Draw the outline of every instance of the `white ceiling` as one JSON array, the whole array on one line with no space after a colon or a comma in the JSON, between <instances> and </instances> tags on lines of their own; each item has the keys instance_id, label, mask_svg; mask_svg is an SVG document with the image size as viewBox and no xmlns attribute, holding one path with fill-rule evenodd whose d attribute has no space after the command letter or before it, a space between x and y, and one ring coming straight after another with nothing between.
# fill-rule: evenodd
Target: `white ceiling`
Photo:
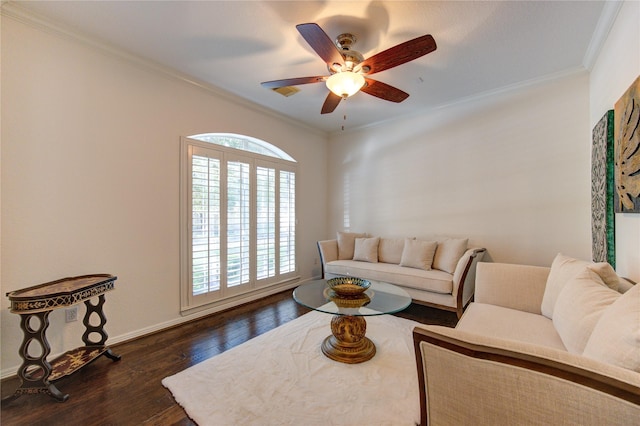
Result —
<instances>
[{"instance_id":1,"label":"white ceiling","mask_svg":"<svg viewBox=\"0 0 640 426\"><path fill-rule=\"evenodd\" d=\"M599 48L601 33L613 20L603 1L324 1L28 1L9 2L9 6L42 16L58 25L222 89L318 129L329 132L358 127L409 114L415 114L514 85L588 68L590 59ZM352 32L359 38L354 47L366 58L402 42L424 34L432 34L438 46L437 50L412 62L379 73L372 77L409 93L411 97L396 105L360 92L341 104L332 114L320 115L320 109L329 90L322 83L299 86L300 92L288 98L260 86L261 81L328 74L324 63L297 32L295 24L317 22L332 39L342 32Z\"/></svg>"}]
</instances>

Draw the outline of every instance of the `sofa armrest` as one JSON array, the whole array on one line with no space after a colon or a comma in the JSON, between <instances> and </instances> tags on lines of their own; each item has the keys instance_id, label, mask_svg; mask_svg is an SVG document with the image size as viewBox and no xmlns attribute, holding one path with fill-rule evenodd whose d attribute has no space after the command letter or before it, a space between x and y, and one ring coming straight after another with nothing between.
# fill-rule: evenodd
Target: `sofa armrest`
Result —
<instances>
[{"instance_id":1,"label":"sofa armrest","mask_svg":"<svg viewBox=\"0 0 640 426\"><path fill-rule=\"evenodd\" d=\"M541 305L550 268L526 265L498 263L483 263L477 266L475 300L477 302L495 305L537 314L541 314Z\"/></svg>"},{"instance_id":2,"label":"sofa armrest","mask_svg":"<svg viewBox=\"0 0 640 426\"><path fill-rule=\"evenodd\" d=\"M337 239L331 240L325 240L317 242L322 268L322 276L324 279L326 267L325 269L326 263L333 261L338 260L338 248Z\"/></svg>"},{"instance_id":3,"label":"sofa armrest","mask_svg":"<svg viewBox=\"0 0 640 426\"><path fill-rule=\"evenodd\" d=\"M486 251L484 248L469 248L464 254L458 262L453 275L453 282L452 295L456 300L458 318L460 318L463 310L473 297L475 289L476 271L477 264L481 261Z\"/></svg>"},{"instance_id":4,"label":"sofa armrest","mask_svg":"<svg viewBox=\"0 0 640 426\"><path fill-rule=\"evenodd\" d=\"M413 330L414 346L418 371L422 425L459 424L541 424L622 425L634 423L640 416L640 375L632 371L559 350L518 342L497 339L439 326L419 326Z\"/></svg>"}]
</instances>

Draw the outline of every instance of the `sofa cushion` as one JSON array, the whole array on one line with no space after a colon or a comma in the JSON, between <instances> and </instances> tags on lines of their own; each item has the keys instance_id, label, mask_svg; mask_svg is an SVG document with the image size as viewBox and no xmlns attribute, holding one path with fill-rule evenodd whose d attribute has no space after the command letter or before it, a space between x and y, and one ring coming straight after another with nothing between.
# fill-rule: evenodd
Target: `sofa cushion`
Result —
<instances>
[{"instance_id":1,"label":"sofa cushion","mask_svg":"<svg viewBox=\"0 0 640 426\"><path fill-rule=\"evenodd\" d=\"M454 273L458 262L467 249L468 239L447 239L438 243L435 253L432 268L452 273Z\"/></svg>"},{"instance_id":2,"label":"sofa cushion","mask_svg":"<svg viewBox=\"0 0 640 426\"><path fill-rule=\"evenodd\" d=\"M338 257L339 260L349 260L353 259L355 247L355 238L362 238L367 235L363 233L343 232L337 231Z\"/></svg>"},{"instance_id":3,"label":"sofa cushion","mask_svg":"<svg viewBox=\"0 0 640 426\"><path fill-rule=\"evenodd\" d=\"M596 325L586 344L583 355L587 357L635 371L640 373L640 285L635 285L623 295L619 297L616 301L606 308Z\"/></svg>"},{"instance_id":4,"label":"sofa cushion","mask_svg":"<svg viewBox=\"0 0 640 426\"><path fill-rule=\"evenodd\" d=\"M442 271L434 270L425 271L421 269L404 267L397 265L385 263L368 263L349 260L337 260L326 264L325 272L329 274L345 276L349 275L369 280L380 281L416 289L445 294L451 294L453 290L453 275Z\"/></svg>"},{"instance_id":5,"label":"sofa cushion","mask_svg":"<svg viewBox=\"0 0 640 426\"><path fill-rule=\"evenodd\" d=\"M431 269L432 264L437 245L437 242L433 241L412 240L407 238L405 241L401 259L400 266L429 270Z\"/></svg>"},{"instance_id":6,"label":"sofa cushion","mask_svg":"<svg viewBox=\"0 0 640 426\"><path fill-rule=\"evenodd\" d=\"M463 331L503 339L529 343L567 351L551 320L541 315L489 304L473 302L466 309L456 328Z\"/></svg>"},{"instance_id":7,"label":"sofa cushion","mask_svg":"<svg viewBox=\"0 0 640 426\"><path fill-rule=\"evenodd\" d=\"M558 296L567 282L581 271L585 266L598 274L606 286L617 291L625 287L624 280L617 275L609 263L603 262L594 263L565 256L560 253L554 258L548 278L541 306L542 314L549 318L552 318L555 304Z\"/></svg>"},{"instance_id":8,"label":"sofa cushion","mask_svg":"<svg viewBox=\"0 0 640 426\"><path fill-rule=\"evenodd\" d=\"M555 305L558 297L565 284L587 266L591 263L565 256L560 253L553 260L547 281L541 307L542 314L547 318L552 319Z\"/></svg>"},{"instance_id":9,"label":"sofa cushion","mask_svg":"<svg viewBox=\"0 0 640 426\"><path fill-rule=\"evenodd\" d=\"M564 344L569 352L582 354L596 324L606 308L621 296L618 292L612 290L606 286L598 274L587 267L583 267L582 271L568 281L561 291L557 299L553 313L553 323Z\"/></svg>"},{"instance_id":10,"label":"sofa cushion","mask_svg":"<svg viewBox=\"0 0 640 426\"><path fill-rule=\"evenodd\" d=\"M374 263L378 263L378 253L379 237L373 238L355 238L355 244L353 260L358 261L362 261Z\"/></svg>"},{"instance_id":11,"label":"sofa cushion","mask_svg":"<svg viewBox=\"0 0 640 426\"><path fill-rule=\"evenodd\" d=\"M606 262L597 262L599 263L594 263L588 266L588 268L597 273L600 277L604 283L606 285L613 290L618 291L620 279L610 264Z\"/></svg>"},{"instance_id":12,"label":"sofa cushion","mask_svg":"<svg viewBox=\"0 0 640 426\"><path fill-rule=\"evenodd\" d=\"M378 261L386 263L399 264L401 260L405 240L402 238L381 238L379 243L378 250Z\"/></svg>"}]
</instances>

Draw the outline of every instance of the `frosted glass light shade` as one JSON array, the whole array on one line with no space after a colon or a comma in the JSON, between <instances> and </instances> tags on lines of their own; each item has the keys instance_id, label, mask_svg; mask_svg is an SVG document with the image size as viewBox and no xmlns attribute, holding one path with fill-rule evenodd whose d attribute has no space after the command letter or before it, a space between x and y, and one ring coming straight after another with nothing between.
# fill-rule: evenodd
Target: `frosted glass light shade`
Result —
<instances>
[{"instance_id":1,"label":"frosted glass light shade","mask_svg":"<svg viewBox=\"0 0 640 426\"><path fill-rule=\"evenodd\" d=\"M329 89L335 94L344 98L351 96L359 91L365 83L365 79L361 74L357 74L349 71L339 72L332 75L327 79L326 84Z\"/></svg>"}]
</instances>

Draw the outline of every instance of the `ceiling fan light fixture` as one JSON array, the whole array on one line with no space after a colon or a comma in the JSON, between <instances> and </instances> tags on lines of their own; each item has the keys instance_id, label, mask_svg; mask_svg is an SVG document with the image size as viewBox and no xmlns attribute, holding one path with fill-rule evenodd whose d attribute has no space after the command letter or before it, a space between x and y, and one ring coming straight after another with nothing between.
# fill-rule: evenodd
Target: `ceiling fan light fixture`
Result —
<instances>
[{"instance_id":1,"label":"ceiling fan light fixture","mask_svg":"<svg viewBox=\"0 0 640 426\"><path fill-rule=\"evenodd\" d=\"M349 71L342 72L339 72L332 75L326 80L327 87L335 94L345 99L357 93L365 84L365 78L360 74Z\"/></svg>"}]
</instances>

